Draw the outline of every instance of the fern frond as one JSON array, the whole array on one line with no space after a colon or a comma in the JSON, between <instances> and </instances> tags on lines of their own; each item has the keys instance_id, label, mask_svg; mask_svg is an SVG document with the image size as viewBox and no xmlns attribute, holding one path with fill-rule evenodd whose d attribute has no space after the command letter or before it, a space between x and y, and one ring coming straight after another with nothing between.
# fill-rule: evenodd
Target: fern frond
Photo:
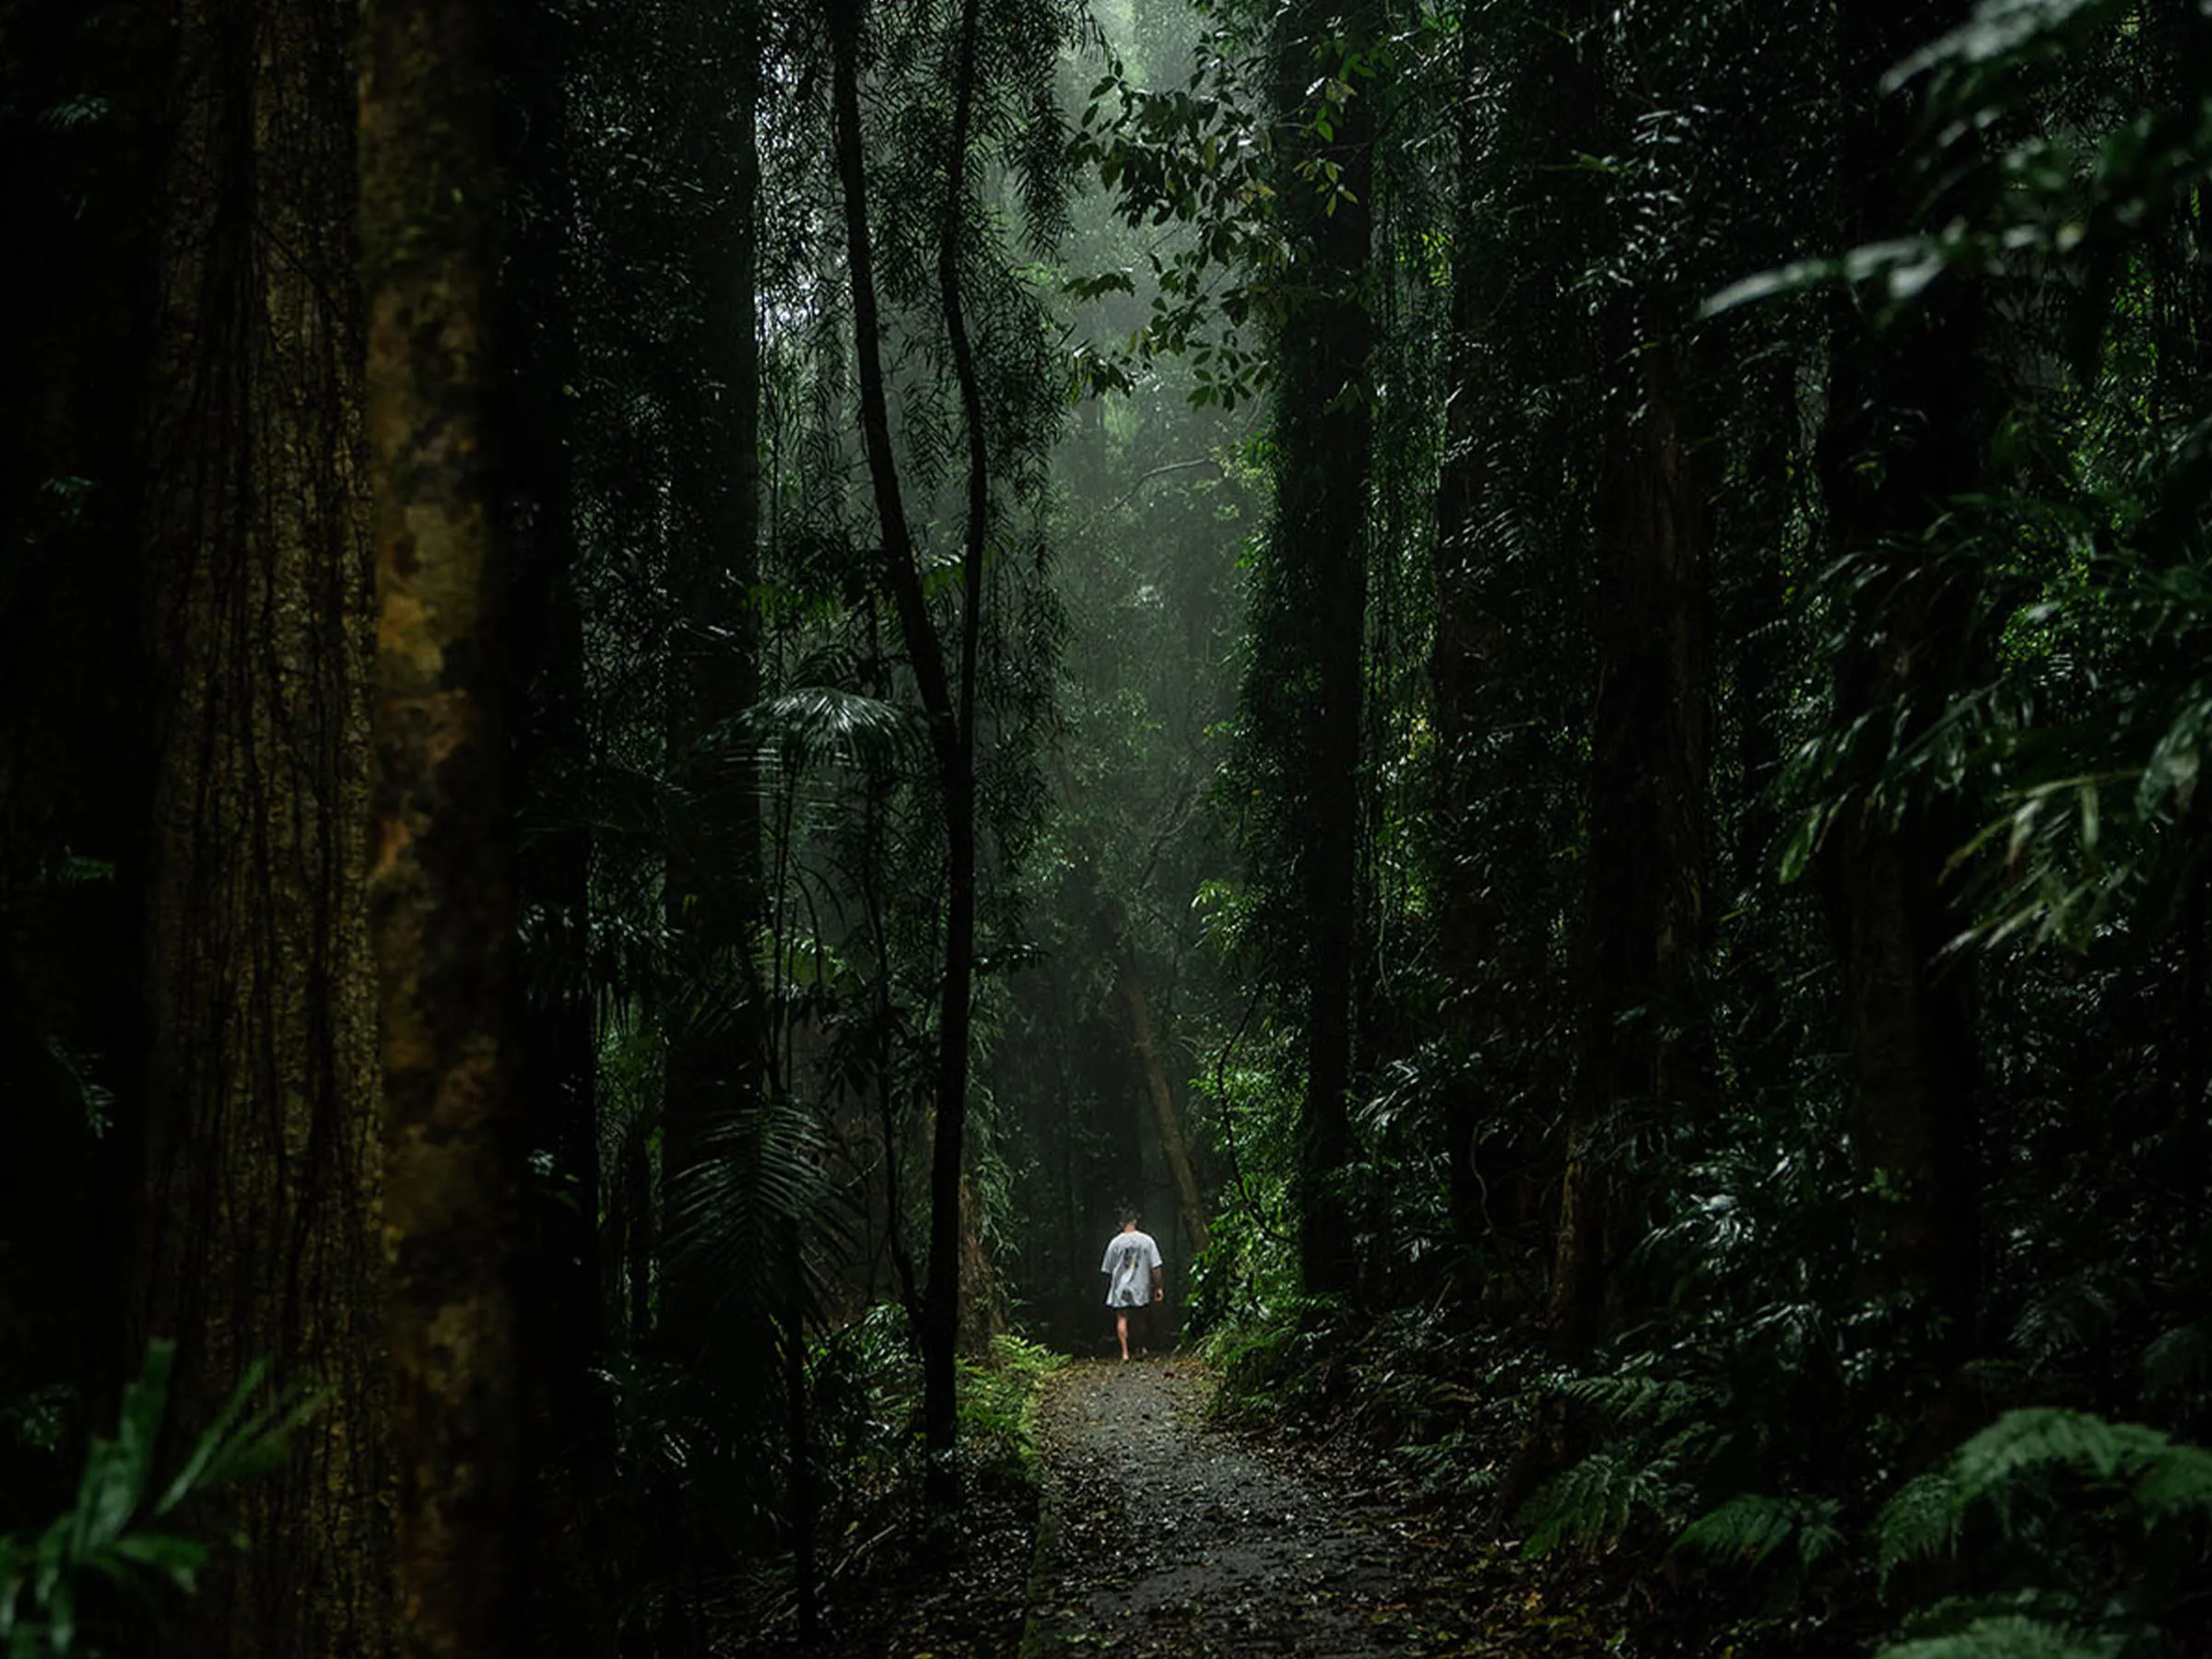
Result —
<instances>
[{"instance_id":1,"label":"fern frond","mask_svg":"<svg viewBox=\"0 0 2212 1659\"><path fill-rule=\"evenodd\" d=\"M1948 1550L1956 1539L1964 1500L1949 1470L1935 1470L1909 1481L1884 1506L1875 1523L1878 1582L1885 1590L1894 1570L1911 1561L1931 1558Z\"/></svg>"},{"instance_id":2,"label":"fern frond","mask_svg":"<svg viewBox=\"0 0 2212 1659\"><path fill-rule=\"evenodd\" d=\"M2118 1651L2116 1642L2075 1632L2056 1625L2015 1615L1979 1618L1957 1631L1896 1644L1881 1651L1876 1659L2110 1659Z\"/></svg>"},{"instance_id":3,"label":"fern frond","mask_svg":"<svg viewBox=\"0 0 2212 1659\"><path fill-rule=\"evenodd\" d=\"M1664 1428L1679 1421L1709 1400L1708 1391L1691 1382L1644 1375L1577 1378L1564 1384L1561 1391L1568 1398L1593 1409L1609 1421L1625 1426Z\"/></svg>"},{"instance_id":4,"label":"fern frond","mask_svg":"<svg viewBox=\"0 0 2212 1659\"><path fill-rule=\"evenodd\" d=\"M2164 1436L2141 1425L2111 1423L2093 1415L2052 1406L2011 1410L1960 1447L1952 1468L1963 1499L1983 1497L2032 1472L2057 1465L2107 1480L2138 1472L2171 1444Z\"/></svg>"},{"instance_id":5,"label":"fern frond","mask_svg":"<svg viewBox=\"0 0 2212 1659\"><path fill-rule=\"evenodd\" d=\"M2090 1414L2054 1408L2015 1409L1965 1443L1954 1457L1951 1472L1960 1504L1986 1497L2005 1516L2010 1484L2048 1469L2063 1469L2095 1481L2129 1484L2135 1503L2155 1514L2212 1510L2212 1452L2176 1441L2161 1432L2138 1424L2112 1423Z\"/></svg>"},{"instance_id":6,"label":"fern frond","mask_svg":"<svg viewBox=\"0 0 2212 1659\"><path fill-rule=\"evenodd\" d=\"M1592 1453L1541 1488L1520 1512L1519 1521L1531 1529L1523 1547L1528 1558L1539 1558L1564 1545L1594 1543L1619 1535L1639 1511L1661 1512L1670 1494L1671 1466L1665 1463L1633 1459L1607 1450Z\"/></svg>"},{"instance_id":7,"label":"fern frond","mask_svg":"<svg viewBox=\"0 0 2212 1659\"><path fill-rule=\"evenodd\" d=\"M1742 1494L1731 1499L1689 1524L1678 1536L1676 1547L1696 1554L1738 1560L1758 1568L1794 1540L1799 1565L1810 1569L1842 1542L1837 1524L1841 1504L1830 1499Z\"/></svg>"},{"instance_id":8,"label":"fern frond","mask_svg":"<svg viewBox=\"0 0 2212 1659\"><path fill-rule=\"evenodd\" d=\"M2133 1496L2145 1508L2161 1514L2195 1510L2212 1512L2212 1453L2196 1446L2169 1442L2150 1462L2137 1478Z\"/></svg>"},{"instance_id":9,"label":"fern frond","mask_svg":"<svg viewBox=\"0 0 2212 1659\"><path fill-rule=\"evenodd\" d=\"M2062 1354L2077 1350L2104 1335L2121 1316L2121 1303L2103 1271L2090 1269L2068 1276L2029 1301L2016 1321L2012 1337L2014 1347L2041 1365Z\"/></svg>"}]
</instances>

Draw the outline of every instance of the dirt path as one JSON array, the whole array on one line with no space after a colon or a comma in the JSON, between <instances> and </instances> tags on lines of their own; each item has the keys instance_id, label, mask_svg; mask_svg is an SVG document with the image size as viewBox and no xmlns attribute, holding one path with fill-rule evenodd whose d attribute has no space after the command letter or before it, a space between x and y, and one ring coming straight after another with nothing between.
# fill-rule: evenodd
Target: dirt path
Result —
<instances>
[{"instance_id":1,"label":"dirt path","mask_svg":"<svg viewBox=\"0 0 2212 1659\"><path fill-rule=\"evenodd\" d=\"M1420 1630L1410 1589L1420 1578L1418 1542L1405 1522L1315 1472L1204 1422L1210 1377L1194 1362L1158 1359L1073 1364L1048 1380L1038 1411L1046 1480L1022 1659L1088 1653L1187 1657L1300 1655L1306 1659L1358 1659L1434 1651Z\"/></svg>"}]
</instances>

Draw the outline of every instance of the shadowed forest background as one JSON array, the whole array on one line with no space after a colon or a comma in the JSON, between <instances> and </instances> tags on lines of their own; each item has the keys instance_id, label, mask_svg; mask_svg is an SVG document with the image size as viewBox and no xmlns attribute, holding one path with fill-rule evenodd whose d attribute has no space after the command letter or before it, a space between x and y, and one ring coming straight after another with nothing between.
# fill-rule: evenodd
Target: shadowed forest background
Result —
<instances>
[{"instance_id":1,"label":"shadowed forest background","mask_svg":"<svg viewBox=\"0 0 2212 1659\"><path fill-rule=\"evenodd\" d=\"M941 1605L902 1636L904 1577L1028 1547L1038 1377L1112 1347L1097 1263L1126 1205L1168 1259L1160 1343L1203 1356L1234 1421L1358 1451L1419 1524L1452 1534L1501 1624L1423 1651L2143 1658L2212 1652L2212 16L2187 0L0 0L0 1642L9 1656L1012 1652Z\"/></svg>"}]
</instances>

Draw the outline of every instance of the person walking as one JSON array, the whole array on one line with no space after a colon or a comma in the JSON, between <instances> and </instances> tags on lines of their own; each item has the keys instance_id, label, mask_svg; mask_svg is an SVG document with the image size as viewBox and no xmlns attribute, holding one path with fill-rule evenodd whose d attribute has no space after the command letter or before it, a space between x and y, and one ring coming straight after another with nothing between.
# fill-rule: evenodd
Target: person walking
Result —
<instances>
[{"instance_id":1,"label":"person walking","mask_svg":"<svg viewBox=\"0 0 2212 1659\"><path fill-rule=\"evenodd\" d=\"M1108 1243L1100 1271L1108 1278L1106 1303L1114 1312L1122 1361L1129 1360L1129 1330L1132 1313L1143 1319L1152 1305L1164 1300L1161 1254L1153 1237L1139 1230L1135 1212L1123 1212L1121 1230Z\"/></svg>"}]
</instances>

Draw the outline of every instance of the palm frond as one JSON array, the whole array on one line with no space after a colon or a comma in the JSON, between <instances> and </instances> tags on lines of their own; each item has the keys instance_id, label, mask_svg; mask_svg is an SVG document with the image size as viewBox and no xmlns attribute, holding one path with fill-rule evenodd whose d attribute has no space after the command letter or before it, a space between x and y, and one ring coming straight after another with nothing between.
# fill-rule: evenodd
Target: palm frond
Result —
<instances>
[{"instance_id":1,"label":"palm frond","mask_svg":"<svg viewBox=\"0 0 2212 1659\"><path fill-rule=\"evenodd\" d=\"M742 1100L705 1129L696 1160L675 1177L670 1205L672 1253L686 1274L712 1288L709 1304L717 1317L770 1319L783 1312L793 1293L806 1288L793 1281L809 1236L835 1227L825 1168L826 1148L813 1117L789 1100L764 1095Z\"/></svg>"}]
</instances>

